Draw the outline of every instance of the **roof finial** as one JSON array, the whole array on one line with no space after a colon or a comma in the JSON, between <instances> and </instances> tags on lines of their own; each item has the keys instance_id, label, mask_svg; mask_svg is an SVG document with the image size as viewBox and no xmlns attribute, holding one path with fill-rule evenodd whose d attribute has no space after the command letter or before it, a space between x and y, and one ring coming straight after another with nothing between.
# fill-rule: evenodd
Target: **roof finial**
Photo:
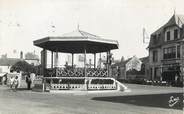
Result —
<instances>
[{"instance_id":1,"label":"roof finial","mask_svg":"<svg viewBox=\"0 0 184 114\"><path fill-rule=\"evenodd\" d=\"M174 7L174 15L176 15L176 7Z\"/></svg>"}]
</instances>

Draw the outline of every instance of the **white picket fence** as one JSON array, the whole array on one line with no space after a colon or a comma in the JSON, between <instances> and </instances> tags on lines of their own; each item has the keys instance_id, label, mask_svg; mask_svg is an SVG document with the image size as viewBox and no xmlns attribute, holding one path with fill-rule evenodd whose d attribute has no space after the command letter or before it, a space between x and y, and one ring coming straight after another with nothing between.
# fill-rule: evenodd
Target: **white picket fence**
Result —
<instances>
[{"instance_id":1,"label":"white picket fence","mask_svg":"<svg viewBox=\"0 0 184 114\"><path fill-rule=\"evenodd\" d=\"M86 86L84 85L86 84L51 84L51 88L49 89L54 90L61 90L76 89L82 89L80 90L85 89ZM88 84L88 89L91 90L111 90L116 89L116 85L112 84Z\"/></svg>"},{"instance_id":2,"label":"white picket fence","mask_svg":"<svg viewBox=\"0 0 184 114\"><path fill-rule=\"evenodd\" d=\"M89 90L111 90L116 89L116 85L114 84L89 84L88 87Z\"/></svg>"},{"instance_id":3,"label":"white picket fence","mask_svg":"<svg viewBox=\"0 0 184 114\"><path fill-rule=\"evenodd\" d=\"M62 90L75 89L84 89L85 87L85 85L83 84L51 84L51 88L49 89L54 90Z\"/></svg>"},{"instance_id":4,"label":"white picket fence","mask_svg":"<svg viewBox=\"0 0 184 114\"><path fill-rule=\"evenodd\" d=\"M36 79L34 80L34 84L36 89L39 89L43 91L58 90L122 90L120 91L125 90L128 88L125 85L112 78L107 78L110 79L114 80L114 83L110 84L91 84L91 81L87 82L89 83L79 84L70 84L54 83L45 83L47 82L42 79ZM47 78L50 79L52 78ZM95 79L97 78L92 78Z\"/></svg>"}]
</instances>

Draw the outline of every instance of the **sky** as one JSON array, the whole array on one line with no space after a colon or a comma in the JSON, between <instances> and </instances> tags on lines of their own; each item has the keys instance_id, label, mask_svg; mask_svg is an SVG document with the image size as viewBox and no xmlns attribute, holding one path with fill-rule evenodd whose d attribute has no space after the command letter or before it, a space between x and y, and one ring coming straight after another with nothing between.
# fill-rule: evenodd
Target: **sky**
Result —
<instances>
[{"instance_id":1,"label":"sky","mask_svg":"<svg viewBox=\"0 0 184 114\"><path fill-rule=\"evenodd\" d=\"M81 30L94 34L106 39L111 39L119 41L119 49L112 51L113 55L115 59L120 59L123 55L126 59L135 55L138 57L143 57L148 55L148 50L146 50L147 44L143 43L143 28L145 28L148 35L152 33L161 26L166 23L169 19L174 13L174 10L178 14L184 14L184 0L0 0L0 54L6 53L9 55L16 50L16 52L34 52L39 55L40 55L41 48L39 48L33 45L33 41L42 38L49 36L61 36L62 34L70 32L76 30L78 25Z\"/></svg>"}]
</instances>

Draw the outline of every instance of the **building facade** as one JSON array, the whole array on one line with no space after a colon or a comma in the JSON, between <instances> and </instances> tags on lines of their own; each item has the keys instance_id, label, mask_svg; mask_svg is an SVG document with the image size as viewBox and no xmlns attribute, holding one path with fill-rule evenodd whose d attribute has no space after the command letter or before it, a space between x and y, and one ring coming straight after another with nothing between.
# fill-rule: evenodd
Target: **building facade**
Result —
<instances>
[{"instance_id":1,"label":"building facade","mask_svg":"<svg viewBox=\"0 0 184 114\"><path fill-rule=\"evenodd\" d=\"M184 52L183 43L182 44L184 37L184 15L178 15L174 14L169 20L168 22L153 33L151 34L149 46L148 45L149 53L149 68L150 74L149 76L151 80L167 81L170 82L182 80L182 74L183 56Z\"/></svg>"},{"instance_id":2,"label":"building facade","mask_svg":"<svg viewBox=\"0 0 184 114\"><path fill-rule=\"evenodd\" d=\"M116 63L111 66L112 70L112 77L114 77L116 79L120 80L139 79L149 79L148 74L149 76L149 59L148 57L138 58L136 56L136 60L132 61L134 62L132 66L131 64L131 68L133 69L129 69L127 65L129 62L133 60L135 56L133 57L128 59L124 61L121 61ZM135 69L137 68L134 68L138 66L136 65L138 61L141 61L141 66L139 70Z\"/></svg>"},{"instance_id":3,"label":"building facade","mask_svg":"<svg viewBox=\"0 0 184 114\"><path fill-rule=\"evenodd\" d=\"M11 58L7 57L7 54L6 54L1 57L0 58L0 73L10 73L10 70L13 65L20 61L24 61L34 66L36 66L40 65L39 59L34 57L32 57L26 58L26 56L24 60L23 56L23 52L21 50L20 55L20 57L18 58Z\"/></svg>"},{"instance_id":4,"label":"building facade","mask_svg":"<svg viewBox=\"0 0 184 114\"><path fill-rule=\"evenodd\" d=\"M22 60L21 59L15 58L0 58L0 73L10 73L10 71L11 67L17 62Z\"/></svg>"},{"instance_id":5,"label":"building facade","mask_svg":"<svg viewBox=\"0 0 184 114\"><path fill-rule=\"evenodd\" d=\"M40 65L39 59L25 59L26 62L34 66L36 66Z\"/></svg>"}]
</instances>

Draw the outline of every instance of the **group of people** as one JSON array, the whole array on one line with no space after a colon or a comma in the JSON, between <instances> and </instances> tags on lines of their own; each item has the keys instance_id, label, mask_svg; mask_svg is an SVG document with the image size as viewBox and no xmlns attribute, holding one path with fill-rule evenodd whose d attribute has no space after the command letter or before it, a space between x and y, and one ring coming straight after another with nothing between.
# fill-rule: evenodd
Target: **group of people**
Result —
<instances>
[{"instance_id":1,"label":"group of people","mask_svg":"<svg viewBox=\"0 0 184 114\"><path fill-rule=\"evenodd\" d=\"M20 83L19 81L19 77L18 76L12 77L14 76L10 77L10 89L15 90L13 91L17 91L17 89ZM26 80L25 80L27 85L27 89L30 90L31 88L32 80L29 74L27 77L26 75Z\"/></svg>"},{"instance_id":2,"label":"group of people","mask_svg":"<svg viewBox=\"0 0 184 114\"><path fill-rule=\"evenodd\" d=\"M10 88L13 89L14 87L14 91L16 91L18 87L19 83L18 77L17 75L14 79L14 77L10 77Z\"/></svg>"}]
</instances>

